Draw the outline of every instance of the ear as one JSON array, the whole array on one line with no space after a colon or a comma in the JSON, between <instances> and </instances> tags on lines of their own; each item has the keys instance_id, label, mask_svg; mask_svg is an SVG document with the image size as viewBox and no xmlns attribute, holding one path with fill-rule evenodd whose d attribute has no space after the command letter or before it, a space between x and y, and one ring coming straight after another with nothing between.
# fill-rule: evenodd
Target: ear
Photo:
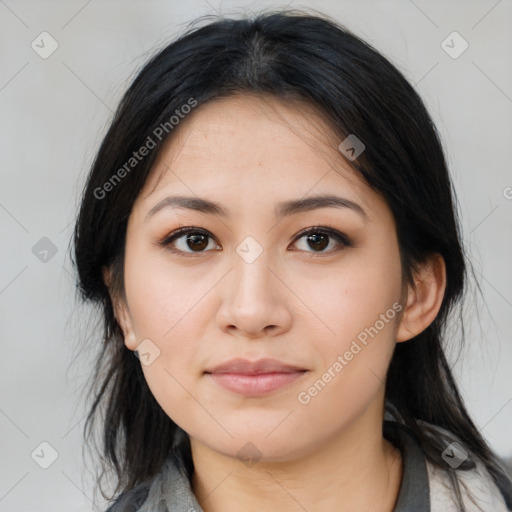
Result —
<instances>
[{"instance_id":1,"label":"ear","mask_svg":"<svg viewBox=\"0 0 512 512\"><path fill-rule=\"evenodd\" d=\"M446 287L446 266L443 258L440 254L434 253L425 262L420 264L420 267L414 276L414 286L409 284L407 294L407 303L396 332L397 342L404 342L414 337L422 332L433 322L437 315L441 306Z\"/></svg>"},{"instance_id":2,"label":"ear","mask_svg":"<svg viewBox=\"0 0 512 512\"><path fill-rule=\"evenodd\" d=\"M112 277L112 269L109 267L104 267L102 271L104 281L108 289L111 300L113 305L115 318L122 330L124 337L124 343L127 348L131 350L136 350L137 346L137 342L128 307L125 301L120 298L114 296L111 285Z\"/></svg>"}]
</instances>

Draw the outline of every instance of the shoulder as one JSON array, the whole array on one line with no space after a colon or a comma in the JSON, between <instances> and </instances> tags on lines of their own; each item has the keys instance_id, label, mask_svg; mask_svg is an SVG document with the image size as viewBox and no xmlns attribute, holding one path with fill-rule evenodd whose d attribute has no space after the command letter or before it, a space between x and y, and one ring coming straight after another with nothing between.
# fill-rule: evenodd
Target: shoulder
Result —
<instances>
[{"instance_id":1,"label":"shoulder","mask_svg":"<svg viewBox=\"0 0 512 512\"><path fill-rule=\"evenodd\" d=\"M133 488L122 493L110 506L105 512L169 512L169 510L201 510L191 490L184 458L184 453L188 447L180 444L175 451L169 454L159 471L150 478Z\"/></svg>"},{"instance_id":2,"label":"shoulder","mask_svg":"<svg viewBox=\"0 0 512 512\"><path fill-rule=\"evenodd\" d=\"M464 469L463 459L468 456L463 447L464 443L450 432L440 427L428 424L430 428L436 430L444 439L455 440L448 444L442 456L446 462L447 470L427 460L427 468L430 486L431 512L457 512L458 508L454 486L459 487L460 495L467 512L509 512L502 494L483 463L478 458L472 457L474 464L470 469ZM455 470L448 472L449 466ZM453 482L455 476L457 483Z\"/></svg>"},{"instance_id":3,"label":"shoulder","mask_svg":"<svg viewBox=\"0 0 512 512\"><path fill-rule=\"evenodd\" d=\"M105 512L137 512L142 505L146 501L149 491L150 483L145 482L138 485L132 489L124 492L116 498L115 502L111 504Z\"/></svg>"},{"instance_id":4,"label":"shoulder","mask_svg":"<svg viewBox=\"0 0 512 512\"><path fill-rule=\"evenodd\" d=\"M470 470L455 470L456 475L459 485L461 497L467 512L508 512L503 496L483 464L476 461L476 467ZM432 512L443 511L441 512L457 511L455 497L453 489L453 483L448 472L427 461L427 468L429 476Z\"/></svg>"}]
</instances>

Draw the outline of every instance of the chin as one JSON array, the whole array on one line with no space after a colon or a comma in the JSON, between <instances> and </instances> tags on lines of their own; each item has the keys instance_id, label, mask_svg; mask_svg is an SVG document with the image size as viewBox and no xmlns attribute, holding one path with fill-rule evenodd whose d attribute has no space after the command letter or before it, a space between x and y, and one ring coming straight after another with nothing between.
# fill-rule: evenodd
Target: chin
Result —
<instances>
[{"instance_id":1,"label":"chin","mask_svg":"<svg viewBox=\"0 0 512 512\"><path fill-rule=\"evenodd\" d=\"M268 435L271 430L259 431L245 428L236 433L232 432L233 438L224 435L222 440L218 438L213 439L209 437L202 438L198 436L198 441L207 446L212 450L227 457L235 458L249 467L253 465L257 462L285 462L293 460L308 452L307 448L308 444L307 440L298 439L296 435L284 430L278 435L274 432ZM311 443L311 452L314 448Z\"/></svg>"}]
</instances>

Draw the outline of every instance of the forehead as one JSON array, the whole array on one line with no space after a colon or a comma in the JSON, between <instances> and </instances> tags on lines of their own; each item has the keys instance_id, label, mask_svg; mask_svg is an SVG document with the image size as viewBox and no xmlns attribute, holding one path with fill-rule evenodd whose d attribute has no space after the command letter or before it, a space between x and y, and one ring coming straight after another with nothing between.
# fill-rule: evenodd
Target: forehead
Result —
<instances>
[{"instance_id":1,"label":"forehead","mask_svg":"<svg viewBox=\"0 0 512 512\"><path fill-rule=\"evenodd\" d=\"M299 197L303 195L337 190L365 205L371 211L377 196L355 172L338 149L339 139L332 127L317 109L307 102L282 100L274 97L241 94L214 100L197 107L181 121L164 144L149 175L139 199L144 200L154 194L158 196L169 190L200 196L215 193L232 194L249 191L253 195L260 193L271 201L273 197Z\"/></svg>"}]
</instances>

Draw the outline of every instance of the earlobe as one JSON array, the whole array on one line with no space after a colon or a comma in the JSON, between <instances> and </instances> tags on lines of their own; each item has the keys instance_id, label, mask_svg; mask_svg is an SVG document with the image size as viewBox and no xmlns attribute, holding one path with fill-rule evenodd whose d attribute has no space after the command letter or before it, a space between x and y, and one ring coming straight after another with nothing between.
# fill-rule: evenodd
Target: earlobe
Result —
<instances>
[{"instance_id":1,"label":"earlobe","mask_svg":"<svg viewBox=\"0 0 512 512\"><path fill-rule=\"evenodd\" d=\"M114 305L114 309L115 315L117 321L120 326L124 336L124 343L127 348L131 350L136 350L137 346L137 342L136 338L131 321L129 313L127 310L127 306L123 303L115 301Z\"/></svg>"},{"instance_id":2,"label":"earlobe","mask_svg":"<svg viewBox=\"0 0 512 512\"><path fill-rule=\"evenodd\" d=\"M396 342L403 342L409 340L422 332L433 322L437 315L441 306L446 287L446 268L444 260L441 255L436 253L429 257L425 263L420 264L420 268L414 277L414 287L409 284L407 295L407 303L396 333Z\"/></svg>"},{"instance_id":3,"label":"earlobe","mask_svg":"<svg viewBox=\"0 0 512 512\"><path fill-rule=\"evenodd\" d=\"M111 268L104 267L102 271L104 281L109 291L110 298L112 302L116 320L121 328L124 338L124 343L127 348L131 350L136 350L137 346L136 338L131 321L130 315L126 304L122 301L113 296L111 289Z\"/></svg>"},{"instance_id":4,"label":"earlobe","mask_svg":"<svg viewBox=\"0 0 512 512\"><path fill-rule=\"evenodd\" d=\"M111 267L102 267L102 272L103 280L106 286L109 290L110 293L111 285L112 271Z\"/></svg>"}]
</instances>

